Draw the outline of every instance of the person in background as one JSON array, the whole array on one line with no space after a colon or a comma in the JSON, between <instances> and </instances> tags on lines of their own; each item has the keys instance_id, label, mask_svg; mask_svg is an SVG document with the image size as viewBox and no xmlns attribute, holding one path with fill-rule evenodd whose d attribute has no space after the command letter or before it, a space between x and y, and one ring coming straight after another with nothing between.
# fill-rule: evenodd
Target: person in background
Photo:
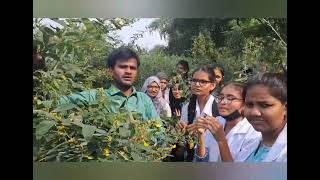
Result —
<instances>
[{"instance_id":1,"label":"person in background","mask_svg":"<svg viewBox=\"0 0 320 180\"><path fill-rule=\"evenodd\" d=\"M217 96L221 90L224 85L224 71L222 67L216 64L212 66L213 72L215 74L216 80L215 78L216 82L216 88L214 92L212 94L213 96Z\"/></svg>"},{"instance_id":2,"label":"person in background","mask_svg":"<svg viewBox=\"0 0 320 180\"><path fill-rule=\"evenodd\" d=\"M170 106L173 117L176 117L180 119L181 115L181 113L182 107L187 98L183 97L183 90L181 86L181 84L173 84L173 86L174 87L170 88L169 96L170 102Z\"/></svg>"},{"instance_id":3,"label":"person in background","mask_svg":"<svg viewBox=\"0 0 320 180\"><path fill-rule=\"evenodd\" d=\"M160 89L160 81L158 77L156 76L149 76L145 81L141 89L141 91L147 94L151 99L155 107L158 114L163 118L170 117L172 116L170 106L165 100L162 96L162 93Z\"/></svg>"},{"instance_id":4,"label":"person in background","mask_svg":"<svg viewBox=\"0 0 320 180\"><path fill-rule=\"evenodd\" d=\"M187 61L185 60L181 60L177 63L176 68L176 73L177 75L181 75L182 79L186 81L188 80L189 65Z\"/></svg>"},{"instance_id":5,"label":"person in background","mask_svg":"<svg viewBox=\"0 0 320 180\"><path fill-rule=\"evenodd\" d=\"M223 87L224 85L224 71L222 67L218 65L214 65L212 68L215 74L216 78L216 82L217 86Z\"/></svg>"},{"instance_id":6,"label":"person in background","mask_svg":"<svg viewBox=\"0 0 320 180\"><path fill-rule=\"evenodd\" d=\"M170 88L168 86L169 79L166 73L162 72L158 72L156 75L160 80L160 87L161 85L160 89L161 87L162 96L166 101L169 105L170 103L169 94Z\"/></svg>"}]
</instances>

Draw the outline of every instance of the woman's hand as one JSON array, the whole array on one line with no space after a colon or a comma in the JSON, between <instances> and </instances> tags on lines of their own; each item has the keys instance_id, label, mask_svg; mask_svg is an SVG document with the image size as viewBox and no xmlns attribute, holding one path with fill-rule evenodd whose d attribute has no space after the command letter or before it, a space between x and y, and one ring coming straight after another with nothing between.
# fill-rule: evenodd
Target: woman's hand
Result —
<instances>
[{"instance_id":1,"label":"woman's hand","mask_svg":"<svg viewBox=\"0 0 320 180\"><path fill-rule=\"evenodd\" d=\"M181 117L181 113L180 110L176 109L175 108L175 113L176 117Z\"/></svg>"},{"instance_id":2,"label":"woman's hand","mask_svg":"<svg viewBox=\"0 0 320 180\"><path fill-rule=\"evenodd\" d=\"M224 129L221 123L214 117L209 116L205 119L203 118L199 118L196 123L195 123L198 128L201 128L208 129L213 135L218 142L225 141L226 139Z\"/></svg>"}]
</instances>

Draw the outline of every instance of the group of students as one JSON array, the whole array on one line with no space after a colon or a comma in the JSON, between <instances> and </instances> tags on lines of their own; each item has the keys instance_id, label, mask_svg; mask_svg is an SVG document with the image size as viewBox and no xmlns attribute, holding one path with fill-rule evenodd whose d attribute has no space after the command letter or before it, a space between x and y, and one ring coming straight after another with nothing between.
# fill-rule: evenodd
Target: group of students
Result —
<instances>
[{"instance_id":1,"label":"group of students","mask_svg":"<svg viewBox=\"0 0 320 180\"><path fill-rule=\"evenodd\" d=\"M183 95L182 83L187 83L188 79L187 80L187 75L189 70L189 66L187 61L182 60L177 63L177 76L179 76L183 82L170 83L172 84L169 88L169 83L170 79L166 73L160 72L153 76L148 77L145 81L140 91L147 94L151 99L155 107L161 118L174 117L180 117L181 113L182 104L187 100Z\"/></svg>"},{"instance_id":2,"label":"group of students","mask_svg":"<svg viewBox=\"0 0 320 180\"><path fill-rule=\"evenodd\" d=\"M118 108L125 107L130 111L136 111L142 113L145 120L152 119L160 119L160 117L179 117L178 127L190 134L198 136L199 142L193 150L187 161L205 162L287 162L287 80L285 75L278 73L265 73L259 74L244 84L235 83L223 84L224 72L220 66L205 66L195 69L189 79L187 75L189 70L187 61L180 61L177 65L177 74L183 78L190 88L192 96L188 99L183 96L183 90L180 84L172 84L168 87L169 78L165 73L161 72L146 79L140 93L132 86L140 62L138 56L131 50L127 48L120 48L111 53L107 63L112 72L114 81L112 86L106 90L107 96L115 98L119 105L113 108L116 113ZM68 103L86 102L95 99L96 92L92 90L63 97L60 103ZM175 161L185 161L185 149L179 155L177 147L172 153Z\"/></svg>"},{"instance_id":3,"label":"group of students","mask_svg":"<svg viewBox=\"0 0 320 180\"><path fill-rule=\"evenodd\" d=\"M236 83L232 83L225 85L215 98L210 94L214 84L209 77L212 76L204 69L198 69L193 75L193 79L201 79L209 82L200 87L200 83L191 85L192 92L196 97L196 110L200 109L191 123L187 121L187 117L181 117L181 122L182 126L191 132L195 132L199 137L199 143L195 149L195 161L224 162L275 162L287 162L287 92L286 77L280 74L272 73L265 73L259 75L244 85ZM210 106L216 99L219 116L213 116ZM204 93L197 93L200 91Z\"/></svg>"}]
</instances>

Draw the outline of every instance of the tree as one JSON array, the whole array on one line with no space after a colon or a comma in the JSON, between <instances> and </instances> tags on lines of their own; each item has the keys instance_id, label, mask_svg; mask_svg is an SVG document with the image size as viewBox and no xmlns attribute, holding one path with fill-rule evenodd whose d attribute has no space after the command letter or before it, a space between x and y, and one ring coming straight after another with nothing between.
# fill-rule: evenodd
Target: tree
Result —
<instances>
[{"instance_id":1,"label":"tree","mask_svg":"<svg viewBox=\"0 0 320 180\"><path fill-rule=\"evenodd\" d=\"M234 72L246 72L250 69L254 69L261 64L267 63L269 71L280 71L287 63L287 19L263 18L197 18L193 19L179 18L175 19L159 19L152 23L149 28L152 30L159 30L162 36L168 39L167 53L192 57L198 62L193 64L210 64L218 62ZM232 63L233 67L229 68Z\"/></svg>"}]
</instances>

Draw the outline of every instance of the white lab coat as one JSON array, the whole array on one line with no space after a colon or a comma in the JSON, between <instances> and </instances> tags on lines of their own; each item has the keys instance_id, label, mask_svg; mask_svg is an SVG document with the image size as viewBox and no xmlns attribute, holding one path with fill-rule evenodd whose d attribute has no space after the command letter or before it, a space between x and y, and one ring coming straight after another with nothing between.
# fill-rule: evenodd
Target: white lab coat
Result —
<instances>
[{"instance_id":1,"label":"white lab coat","mask_svg":"<svg viewBox=\"0 0 320 180\"><path fill-rule=\"evenodd\" d=\"M242 156L249 156L251 152L249 151L242 151L244 149L251 149L256 146L256 144L260 142L261 138L261 133L254 130L252 126L247 120L245 117L244 119L239 122L230 130L226 136L226 137L232 157L237 157L241 150ZM211 162L219 162L223 161L221 159L219 147L217 142L214 137L210 131L207 132L212 136L206 135L206 147L208 151L207 153L209 157L208 161ZM219 115L218 119L223 117L221 117Z\"/></svg>"},{"instance_id":2,"label":"white lab coat","mask_svg":"<svg viewBox=\"0 0 320 180\"><path fill-rule=\"evenodd\" d=\"M200 108L197 99L196 102L196 110L195 119L196 119L201 116L205 115L212 116L212 105L214 100L215 100L214 96L210 95L208 100L204 107L202 112L200 112ZM188 107L189 103L187 103L182 107L181 112L181 116L180 120L186 123L188 122Z\"/></svg>"},{"instance_id":3,"label":"white lab coat","mask_svg":"<svg viewBox=\"0 0 320 180\"><path fill-rule=\"evenodd\" d=\"M287 123L277 138L275 142L272 146L266 157L263 161L264 162L287 162ZM251 154L255 152L259 145L262 140L262 137L261 137L258 142L257 142L251 146L248 147L240 151L240 152L236 158L233 160L240 162L242 162L246 160L250 155Z\"/></svg>"},{"instance_id":4,"label":"white lab coat","mask_svg":"<svg viewBox=\"0 0 320 180\"><path fill-rule=\"evenodd\" d=\"M254 130L254 129L251 124L250 124L246 118L245 118L239 122L230 130L226 136L226 138L228 142L229 148L231 152L232 157L237 157L241 150L243 149L247 149L255 146L260 141L261 137L261 133ZM245 152L244 150L243 155Z\"/></svg>"},{"instance_id":5,"label":"white lab coat","mask_svg":"<svg viewBox=\"0 0 320 180\"><path fill-rule=\"evenodd\" d=\"M261 133L254 130L251 124L245 118L239 122L236 126L232 128L226 136L228 142L229 148L233 157L238 156L238 154L243 148L242 155L244 156L248 156L251 154L245 154L251 152L246 149L251 149L256 146L256 144L260 142L261 137ZM205 142L209 157L208 162L221 162L221 158L218 143L210 131L206 129L205 136ZM205 106L203 110L200 115L200 108L198 103L196 100L196 114L195 119L205 114L211 116L212 116L212 104L214 100L214 96L210 95L210 97ZM181 121L187 122L188 112L188 104L182 107ZM219 116L217 118L222 125L225 126L226 121L223 117Z\"/></svg>"}]
</instances>

